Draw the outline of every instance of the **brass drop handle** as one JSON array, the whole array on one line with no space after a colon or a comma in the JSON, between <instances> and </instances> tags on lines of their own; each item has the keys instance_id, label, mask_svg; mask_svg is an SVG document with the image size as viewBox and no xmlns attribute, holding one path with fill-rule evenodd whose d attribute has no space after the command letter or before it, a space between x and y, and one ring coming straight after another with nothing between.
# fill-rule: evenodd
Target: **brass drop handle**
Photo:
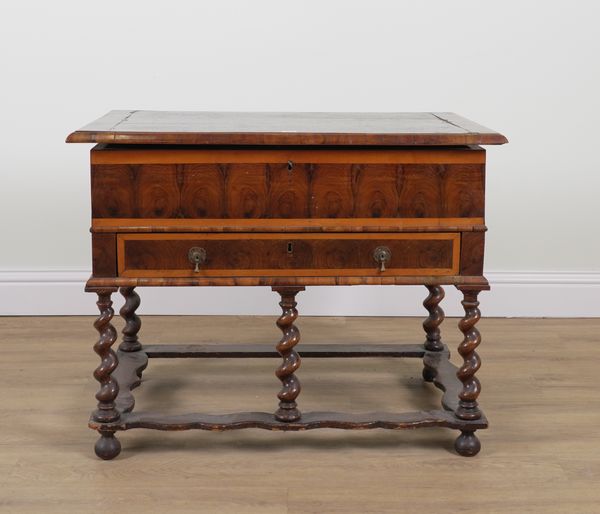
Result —
<instances>
[{"instance_id":1,"label":"brass drop handle","mask_svg":"<svg viewBox=\"0 0 600 514\"><path fill-rule=\"evenodd\" d=\"M380 265L379 271L382 272L386 271L385 264L390 262L392 255L391 251L388 247L384 246L379 246L374 250L373 255L374 260Z\"/></svg>"},{"instance_id":2,"label":"brass drop handle","mask_svg":"<svg viewBox=\"0 0 600 514\"><path fill-rule=\"evenodd\" d=\"M195 265L194 270L196 273L200 271L199 266L205 263L207 258L206 249L199 247L192 247L188 253L188 258L191 263Z\"/></svg>"}]
</instances>

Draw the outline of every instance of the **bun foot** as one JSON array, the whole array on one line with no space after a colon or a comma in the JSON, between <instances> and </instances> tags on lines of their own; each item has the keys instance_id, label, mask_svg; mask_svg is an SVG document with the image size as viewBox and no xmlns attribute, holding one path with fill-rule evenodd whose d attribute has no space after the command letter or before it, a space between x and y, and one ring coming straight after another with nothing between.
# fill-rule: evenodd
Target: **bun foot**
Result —
<instances>
[{"instance_id":1,"label":"bun foot","mask_svg":"<svg viewBox=\"0 0 600 514\"><path fill-rule=\"evenodd\" d=\"M423 370L422 374L424 381L429 382L433 382L434 379L436 375L436 373L433 369L425 367Z\"/></svg>"},{"instance_id":2,"label":"bun foot","mask_svg":"<svg viewBox=\"0 0 600 514\"><path fill-rule=\"evenodd\" d=\"M481 448L481 444L479 440L473 431L461 431L461 435L456 439L455 444L455 449L459 455L463 456L468 457L474 456L478 454Z\"/></svg>"},{"instance_id":3,"label":"bun foot","mask_svg":"<svg viewBox=\"0 0 600 514\"><path fill-rule=\"evenodd\" d=\"M114 432L104 431L98 431L101 435L94 447L96 455L103 460L110 460L118 456L121 451L121 445L118 439L114 436Z\"/></svg>"}]
</instances>

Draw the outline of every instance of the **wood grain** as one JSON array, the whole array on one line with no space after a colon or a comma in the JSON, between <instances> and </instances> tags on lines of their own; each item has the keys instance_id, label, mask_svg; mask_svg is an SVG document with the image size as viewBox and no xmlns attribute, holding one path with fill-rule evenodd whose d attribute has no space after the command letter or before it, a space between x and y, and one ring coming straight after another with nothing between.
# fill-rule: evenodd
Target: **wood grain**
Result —
<instances>
[{"instance_id":1,"label":"wood grain","mask_svg":"<svg viewBox=\"0 0 600 514\"><path fill-rule=\"evenodd\" d=\"M128 168L132 179L130 183L134 188L134 198L128 197L126 201L128 205L135 206L144 217L157 217L162 218L179 217L182 209L181 194L182 185L178 179L176 167L171 165L148 165L142 173L133 168ZM92 189L92 210L95 211L94 192L101 188L98 174L93 171L92 174L95 180ZM113 195L110 191L106 191L105 196Z\"/></svg>"},{"instance_id":2,"label":"wood grain","mask_svg":"<svg viewBox=\"0 0 600 514\"><path fill-rule=\"evenodd\" d=\"M311 192L310 172L304 173L294 173L295 164L290 161L286 163L275 163L266 165L266 171L267 183L265 187L268 196L266 204L269 218L280 219L280 228L288 223L283 220L298 218L305 219L310 216L310 204L309 199ZM249 217L256 218L252 216L245 216Z\"/></svg>"},{"instance_id":3,"label":"wood grain","mask_svg":"<svg viewBox=\"0 0 600 514\"><path fill-rule=\"evenodd\" d=\"M342 148L317 146L264 147L216 146L171 146L98 144L90 152L91 164L220 164L225 162L234 163L249 163L286 164L290 161L296 163L339 164L354 162L370 164L484 164L486 153L482 147L475 145L455 147L369 147L351 146Z\"/></svg>"},{"instance_id":4,"label":"wood grain","mask_svg":"<svg viewBox=\"0 0 600 514\"><path fill-rule=\"evenodd\" d=\"M108 277L117 276L116 233L92 233L92 266L93 276L98 277Z\"/></svg>"},{"instance_id":5,"label":"wood grain","mask_svg":"<svg viewBox=\"0 0 600 514\"><path fill-rule=\"evenodd\" d=\"M429 275L455 275L459 270L460 233L410 233L381 235L377 234L266 234L254 233L241 236L234 234L119 234L117 238L119 275L127 277L213 277L226 276L326 276L334 273L339 276L354 275L358 276ZM381 272L372 254L377 246L388 246L393 254L385 272ZM194 265L188 260L188 251L193 247L205 248L207 259L198 272L194 271Z\"/></svg>"},{"instance_id":6,"label":"wood grain","mask_svg":"<svg viewBox=\"0 0 600 514\"><path fill-rule=\"evenodd\" d=\"M189 164L92 165L92 218L253 218L392 218L455 218L484 216L485 168L483 164L399 164L395 165L352 163L294 163L290 171L285 163L224 163L220 164Z\"/></svg>"},{"instance_id":7,"label":"wood grain","mask_svg":"<svg viewBox=\"0 0 600 514\"><path fill-rule=\"evenodd\" d=\"M270 178L267 173L268 169L259 164L244 165L240 164L232 164L228 166L224 164L221 168L226 175L225 180L226 184L224 194L221 198L221 204L227 209L224 217L243 218L260 218L269 217L267 200L269 195Z\"/></svg>"},{"instance_id":8,"label":"wood grain","mask_svg":"<svg viewBox=\"0 0 600 514\"><path fill-rule=\"evenodd\" d=\"M229 219L209 218L205 219L115 218L93 218L92 223L92 233L110 233L183 232L275 232L279 233L294 232L454 232L486 231L484 218L363 218L339 219L315 218L299 219L241 219L237 218Z\"/></svg>"},{"instance_id":9,"label":"wood grain","mask_svg":"<svg viewBox=\"0 0 600 514\"><path fill-rule=\"evenodd\" d=\"M461 256L460 260L461 274L468 275L479 275L483 274L484 264L485 236L484 232L480 232L476 234L471 232L463 232L461 239Z\"/></svg>"},{"instance_id":10,"label":"wood grain","mask_svg":"<svg viewBox=\"0 0 600 514\"><path fill-rule=\"evenodd\" d=\"M208 218L221 219L228 212L222 202L226 195L226 178L221 166L214 164L189 164L176 166L175 181L179 191L179 208L177 215L183 218ZM181 222L181 218L173 218Z\"/></svg>"},{"instance_id":11,"label":"wood grain","mask_svg":"<svg viewBox=\"0 0 600 514\"><path fill-rule=\"evenodd\" d=\"M465 286L472 285L477 288L482 288L482 283L488 284L484 276L438 275L424 275L412 276L408 275L376 276L336 276L331 275L295 277L289 276L261 276L187 277L113 277L109 278L97 277L91 277L86 283L85 291L93 291L98 287L121 286L136 287L140 286L153 287L221 286L278 286L301 285L308 286L331 285L443 285L451 284Z\"/></svg>"},{"instance_id":12,"label":"wood grain","mask_svg":"<svg viewBox=\"0 0 600 514\"><path fill-rule=\"evenodd\" d=\"M503 135L451 113L284 113L137 111L111 111L101 118L85 126L67 137L67 142L93 142L123 144L181 144L204 145L216 144L269 145L429 145L505 144L507 140Z\"/></svg>"}]
</instances>

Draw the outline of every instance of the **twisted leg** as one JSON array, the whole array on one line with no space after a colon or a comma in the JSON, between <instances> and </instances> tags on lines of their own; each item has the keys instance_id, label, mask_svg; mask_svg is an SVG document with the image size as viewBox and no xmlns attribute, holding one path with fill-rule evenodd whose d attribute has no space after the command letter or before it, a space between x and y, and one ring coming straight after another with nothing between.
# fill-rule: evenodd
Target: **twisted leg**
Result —
<instances>
[{"instance_id":1,"label":"twisted leg","mask_svg":"<svg viewBox=\"0 0 600 514\"><path fill-rule=\"evenodd\" d=\"M101 362L94 372L94 377L101 385L96 397L98 401L97 408L92 415L93 419L98 422L107 423L116 421L120 418L120 414L116 408L115 402L119 389L118 383L113 379L111 375L118 365L118 359L111 347L115 342L117 338L116 330L111 323L114 313L112 306L111 296L115 289L96 290L98 297L97 305L101 314L93 324L99 334L99 338L94 347L94 351L101 357ZM98 430L101 436L95 446L96 454L101 458L106 460L116 457L120 451L120 444L112 431Z\"/></svg>"},{"instance_id":2,"label":"twisted leg","mask_svg":"<svg viewBox=\"0 0 600 514\"><path fill-rule=\"evenodd\" d=\"M464 298L462 302L466 315L459 321L459 328L464 337L458 348L458 352L462 357L464 362L457 372L457 376L463 385L462 389L459 394L459 405L455 413L456 417L463 420L475 420L481 418L482 413L479 409L477 399L481 390L481 385L475 374L481 366L481 361L476 351L481 341L481 336L475 325L481 319L481 314L478 308L479 304L478 297L480 290L474 289L459 288L463 291ZM455 449L461 456L475 456L480 450L480 443L474 431L467 431L463 430L455 443Z\"/></svg>"},{"instance_id":3,"label":"twisted leg","mask_svg":"<svg viewBox=\"0 0 600 514\"><path fill-rule=\"evenodd\" d=\"M444 290L440 285L428 285L427 287L429 294L422 304L430 314L422 324L426 334L426 339L424 346L424 350L436 352L444 349L441 339L441 335L439 327L443 321L445 316L444 312L439 305L445 295ZM423 376L424 380L431 383L435 377L435 370L424 363Z\"/></svg>"},{"instance_id":4,"label":"twisted leg","mask_svg":"<svg viewBox=\"0 0 600 514\"><path fill-rule=\"evenodd\" d=\"M296 399L301 389L300 383L294 372L300 367L300 357L293 347L300 341L300 333L294 322L298 316L295 297L298 292L303 291L305 287L272 287L273 291L277 292L281 297L280 305L283 311L276 323L283 333L282 338L276 348L283 359L283 363L276 371L276 376L282 381L282 388L278 394L279 401L279 407L275 414L276 420L290 422L300 419L301 414L297 407Z\"/></svg>"},{"instance_id":5,"label":"twisted leg","mask_svg":"<svg viewBox=\"0 0 600 514\"><path fill-rule=\"evenodd\" d=\"M122 331L123 338L118 350L125 352L132 352L141 350L142 346L137 335L141 327L141 319L135 314L140 305L140 297L136 292L134 287L120 287L120 293L125 299L125 303L119 313L126 323Z\"/></svg>"}]
</instances>

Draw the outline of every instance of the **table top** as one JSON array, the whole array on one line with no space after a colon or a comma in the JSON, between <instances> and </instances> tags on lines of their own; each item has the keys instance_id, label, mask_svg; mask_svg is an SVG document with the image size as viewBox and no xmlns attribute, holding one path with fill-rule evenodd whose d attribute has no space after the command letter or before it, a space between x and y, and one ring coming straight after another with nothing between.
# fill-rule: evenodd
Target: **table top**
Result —
<instances>
[{"instance_id":1,"label":"table top","mask_svg":"<svg viewBox=\"0 0 600 514\"><path fill-rule=\"evenodd\" d=\"M467 145L504 144L508 140L501 134L453 113L353 113L217 112L121 110L114 110L69 135L66 141L70 143L89 143L183 145L331 145L352 146L373 145L396 146L456 146Z\"/></svg>"}]
</instances>

